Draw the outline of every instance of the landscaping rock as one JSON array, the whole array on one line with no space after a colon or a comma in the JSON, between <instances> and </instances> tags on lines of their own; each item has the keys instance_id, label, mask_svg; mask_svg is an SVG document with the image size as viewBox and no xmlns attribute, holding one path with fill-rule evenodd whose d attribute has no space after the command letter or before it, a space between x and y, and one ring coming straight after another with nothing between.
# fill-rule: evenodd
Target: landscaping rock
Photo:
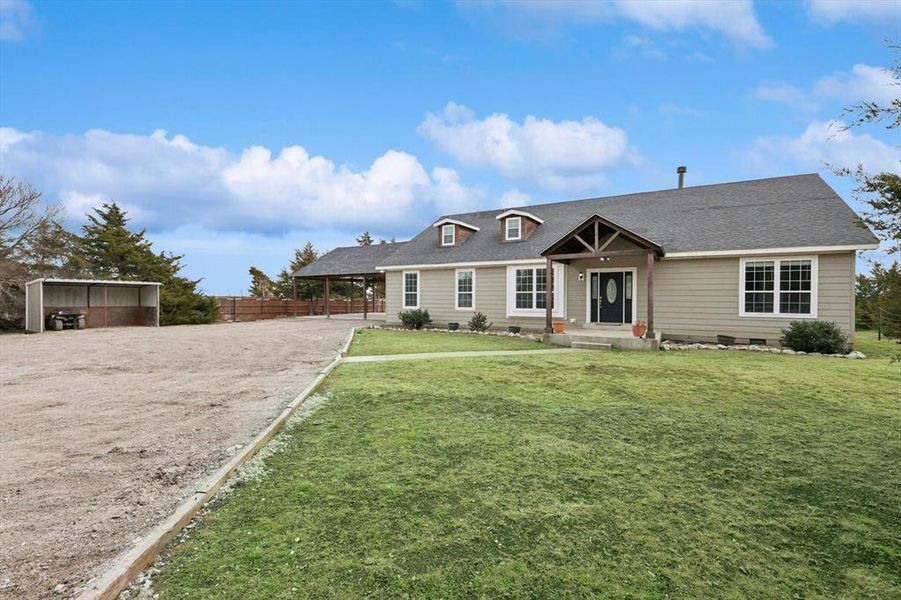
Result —
<instances>
[{"instance_id":1,"label":"landscaping rock","mask_svg":"<svg viewBox=\"0 0 901 600\"><path fill-rule=\"evenodd\" d=\"M792 355L797 354L794 350L787 348L781 350L782 353Z\"/></svg>"},{"instance_id":2,"label":"landscaping rock","mask_svg":"<svg viewBox=\"0 0 901 600\"><path fill-rule=\"evenodd\" d=\"M843 356L849 359L864 359L867 357L861 352L857 351L853 351Z\"/></svg>"}]
</instances>

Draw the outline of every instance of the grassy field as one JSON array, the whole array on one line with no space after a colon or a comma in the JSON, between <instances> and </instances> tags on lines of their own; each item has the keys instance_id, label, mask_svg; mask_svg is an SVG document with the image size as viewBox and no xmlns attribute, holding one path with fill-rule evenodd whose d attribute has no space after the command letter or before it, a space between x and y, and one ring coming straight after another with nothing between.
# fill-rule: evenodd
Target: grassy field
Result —
<instances>
[{"instance_id":1,"label":"grassy field","mask_svg":"<svg viewBox=\"0 0 901 600\"><path fill-rule=\"evenodd\" d=\"M342 365L327 382L328 405L286 434L285 447L267 460L269 475L237 488L184 540L173 547L155 586L161 598L430 597L899 597L901 593L901 435L901 367L885 358L859 361L735 352L700 351L657 353L619 352Z\"/></svg>"},{"instance_id":2,"label":"grassy field","mask_svg":"<svg viewBox=\"0 0 901 600\"><path fill-rule=\"evenodd\" d=\"M427 331L407 331L372 329L358 330L348 355L377 355L481 350L515 350L548 348L543 343L524 338Z\"/></svg>"},{"instance_id":3,"label":"grassy field","mask_svg":"<svg viewBox=\"0 0 901 600\"><path fill-rule=\"evenodd\" d=\"M901 355L901 344L897 343L897 340L890 340L884 337L879 341L876 330L865 330L857 332L854 346L855 350L862 352L869 358L891 358L895 356Z\"/></svg>"}]
</instances>

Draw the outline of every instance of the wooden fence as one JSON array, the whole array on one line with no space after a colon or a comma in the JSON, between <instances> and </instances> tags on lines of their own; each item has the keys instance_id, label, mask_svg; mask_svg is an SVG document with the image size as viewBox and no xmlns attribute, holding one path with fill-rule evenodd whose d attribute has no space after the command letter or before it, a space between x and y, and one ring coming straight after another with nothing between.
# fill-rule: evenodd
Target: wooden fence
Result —
<instances>
[{"instance_id":1,"label":"wooden fence","mask_svg":"<svg viewBox=\"0 0 901 600\"><path fill-rule=\"evenodd\" d=\"M218 321L250 321L286 317L320 315L325 314L325 305L323 299L311 300L301 300L261 299L250 297L216 296L219 307ZM329 306L332 315L363 312L363 299L345 300L331 299ZM374 300L370 298L367 302L367 312L384 312L385 308L383 299Z\"/></svg>"}]
</instances>

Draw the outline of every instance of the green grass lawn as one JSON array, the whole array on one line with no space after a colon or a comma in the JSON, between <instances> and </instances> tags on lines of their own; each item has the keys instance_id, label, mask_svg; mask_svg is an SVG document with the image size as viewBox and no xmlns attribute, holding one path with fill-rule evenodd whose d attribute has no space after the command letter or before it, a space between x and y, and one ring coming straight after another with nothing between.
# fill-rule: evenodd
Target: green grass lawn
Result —
<instances>
[{"instance_id":1,"label":"green grass lawn","mask_svg":"<svg viewBox=\"0 0 901 600\"><path fill-rule=\"evenodd\" d=\"M373 329L358 330L348 354L354 356L463 351L482 350L519 350L548 348L543 343L529 339L505 336L496 336L428 331L408 331Z\"/></svg>"},{"instance_id":2,"label":"green grass lawn","mask_svg":"<svg viewBox=\"0 0 901 600\"><path fill-rule=\"evenodd\" d=\"M646 353L616 352L341 365L325 385L330 402L310 419L286 432L286 445L267 460L269 475L239 487L173 548L155 586L161 598L486 597L893 597L901 596L901 399L901 367L884 359L853 360L734 352L699 351Z\"/></svg>"},{"instance_id":3,"label":"green grass lawn","mask_svg":"<svg viewBox=\"0 0 901 600\"><path fill-rule=\"evenodd\" d=\"M901 344L896 340L891 340L883 336L882 340L878 340L877 330L862 330L857 332L854 346L855 350L862 352L869 358L890 358L894 356L901 355Z\"/></svg>"}]
</instances>

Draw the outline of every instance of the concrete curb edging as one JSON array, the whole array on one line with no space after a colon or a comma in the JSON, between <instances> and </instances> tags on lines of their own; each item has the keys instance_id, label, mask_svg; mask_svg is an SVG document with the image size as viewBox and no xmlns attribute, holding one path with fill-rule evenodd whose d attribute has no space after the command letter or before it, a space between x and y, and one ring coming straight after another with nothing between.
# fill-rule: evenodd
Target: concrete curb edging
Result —
<instances>
[{"instance_id":1,"label":"concrete curb edging","mask_svg":"<svg viewBox=\"0 0 901 600\"><path fill-rule=\"evenodd\" d=\"M151 530L140 542L116 559L109 569L89 583L88 587L76 597L80 600L113 600L159 555L167 544L187 526L193 518L214 496L231 475L254 455L274 437L325 379L344 359L358 327L352 327L351 331L335 357L299 395L295 397L272 423L255 437L253 441L212 475L164 521Z\"/></svg>"},{"instance_id":2,"label":"concrete curb edging","mask_svg":"<svg viewBox=\"0 0 901 600\"><path fill-rule=\"evenodd\" d=\"M574 348L562 348L540 349L512 350L486 351L459 351L380 355L365 355L346 357L343 362L348 364L355 363L374 363L400 361L480 357L514 357L520 355L567 354L590 351Z\"/></svg>"}]
</instances>

